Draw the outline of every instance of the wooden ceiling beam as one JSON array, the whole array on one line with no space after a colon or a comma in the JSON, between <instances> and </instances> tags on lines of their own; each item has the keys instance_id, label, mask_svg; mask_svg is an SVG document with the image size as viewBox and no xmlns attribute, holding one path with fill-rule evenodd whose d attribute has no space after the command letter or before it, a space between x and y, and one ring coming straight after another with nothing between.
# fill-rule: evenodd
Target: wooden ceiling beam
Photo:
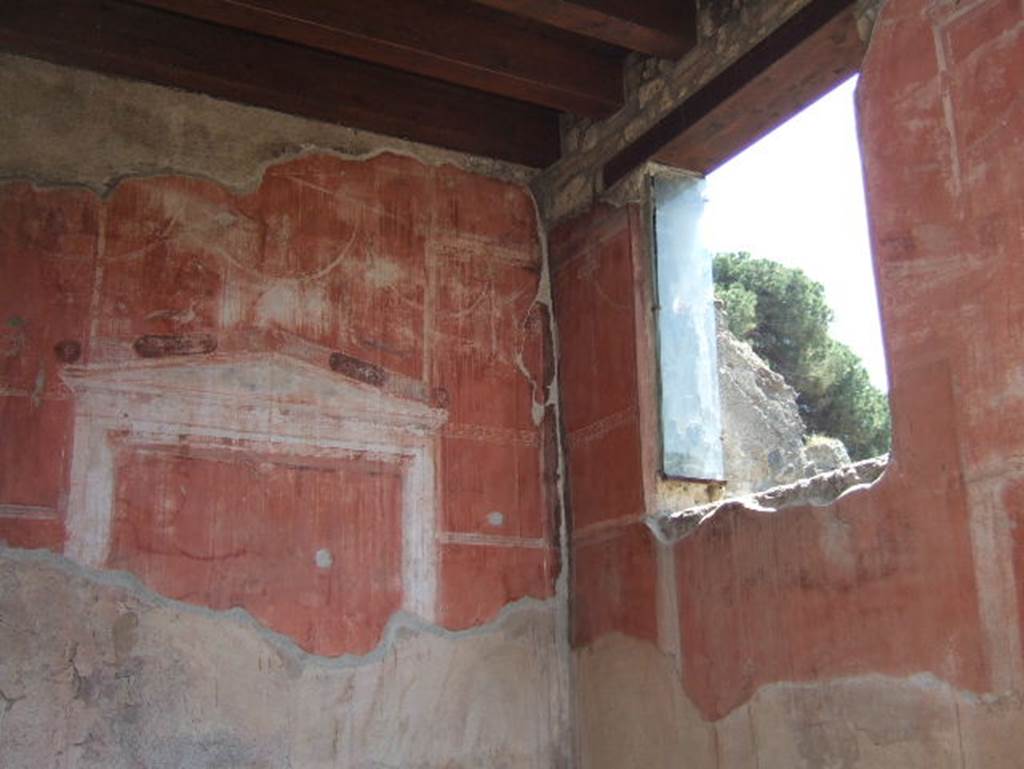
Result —
<instances>
[{"instance_id":1,"label":"wooden ceiling beam","mask_svg":"<svg viewBox=\"0 0 1024 769\"><path fill-rule=\"evenodd\" d=\"M546 35L538 25L461 0L374 0L370 2L324 2L320 0L134 0L139 3L324 50L468 87L589 117L603 117L617 110L623 102L621 53L601 50L567 34Z\"/></svg>"},{"instance_id":2,"label":"wooden ceiling beam","mask_svg":"<svg viewBox=\"0 0 1024 769\"><path fill-rule=\"evenodd\" d=\"M482 5L530 18L561 29L600 40L625 49L663 58L677 59L692 49L696 42L696 25L697 7L696 0L474 0Z\"/></svg>"},{"instance_id":3,"label":"wooden ceiling beam","mask_svg":"<svg viewBox=\"0 0 1024 769\"><path fill-rule=\"evenodd\" d=\"M647 131L613 156L604 167L603 179L606 189L648 160L695 172L708 173L858 71L867 47L859 36L853 0L812 0L766 38L681 103Z\"/></svg>"},{"instance_id":4,"label":"wooden ceiling beam","mask_svg":"<svg viewBox=\"0 0 1024 769\"><path fill-rule=\"evenodd\" d=\"M559 157L558 113L548 109L393 70L338 55L117 0L6 0L0 19L0 48L16 53L212 95L216 97L534 167L544 167Z\"/></svg>"}]
</instances>

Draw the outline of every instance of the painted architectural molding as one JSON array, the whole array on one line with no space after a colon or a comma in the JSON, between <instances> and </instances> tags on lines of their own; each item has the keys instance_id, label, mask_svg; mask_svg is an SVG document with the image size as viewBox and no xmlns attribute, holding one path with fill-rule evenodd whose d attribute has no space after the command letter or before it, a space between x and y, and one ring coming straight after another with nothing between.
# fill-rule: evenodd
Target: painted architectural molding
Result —
<instances>
[{"instance_id":1,"label":"painted architectural molding","mask_svg":"<svg viewBox=\"0 0 1024 769\"><path fill-rule=\"evenodd\" d=\"M68 504L66 554L81 564L94 567L117 566L116 529L126 502L125 473L139 470L133 457L157 453L194 462L268 462L329 472L352 461L392 466L400 479L400 540L393 544L401 553L401 608L433 622L437 590L436 532L438 516L434 444L447 412L413 400L402 398L277 352L139 362L107 366L67 367L61 375L75 394L74 448ZM332 543L328 542L307 555L321 569L333 566ZM223 556L206 552L205 557L219 559Z\"/></svg>"}]
</instances>

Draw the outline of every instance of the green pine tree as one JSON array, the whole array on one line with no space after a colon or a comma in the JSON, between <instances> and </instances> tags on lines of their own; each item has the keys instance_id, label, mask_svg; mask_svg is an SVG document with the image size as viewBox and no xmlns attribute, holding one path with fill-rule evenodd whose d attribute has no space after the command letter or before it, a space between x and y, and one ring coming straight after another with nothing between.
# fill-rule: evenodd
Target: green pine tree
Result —
<instances>
[{"instance_id":1,"label":"green pine tree","mask_svg":"<svg viewBox=\"0 0 1024 769\"><path fill-rule=\"evenodd\" d=\"M713 270L716 295L725 305L730 332L744 341L797 391L801 414L809 431L834 437L843 441L852 459L863 459L890 451L890 415L887 396L872 385L862 361L849 347L831 338L827 331L833 315L826 301L823 286L807 277L804 271L742 253L720 253L714 257Z\"/></svg>"}]
</instances>

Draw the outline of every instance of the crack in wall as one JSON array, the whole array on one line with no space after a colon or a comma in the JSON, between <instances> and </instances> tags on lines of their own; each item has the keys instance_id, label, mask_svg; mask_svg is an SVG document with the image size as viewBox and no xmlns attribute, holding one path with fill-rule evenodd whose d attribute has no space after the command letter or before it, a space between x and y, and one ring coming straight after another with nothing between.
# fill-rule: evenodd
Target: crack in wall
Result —
<instances>
[{"instance_id":1,"label":"crack in wall","mask_svg":"<svg viewBox=\"0 0 1024 769\"><path fill-rule=\"evenodd\" d=\"M541 274L534 302L546 308L547 332L551 348L550 377L542 410L552 409L556 463L554 485L558 515L558 542L560 569L555 582L554 594L556 626L556 641L562 666L558 702L562 723L567 725L569 739L563 747L565 767L576 766L576 724L574 697L576 691L574 662L575 658L572 652L571 529L568 510L566 478L566 439L563 421L559 369L560 362L558 329L554 313L547 228L544 224L539 203L533 190L529 190L536 217L538 241L541 255ZM535 410L534 421L539 425Z\"/></svg>"},{"instance_id":2,"label":"crack in wall","mask_svg":"<svg viewBox=\"0 0 1024 769\"><path fill-rule=\"evenodd\" d=\"M15 696L8 696L3 689L0 689L0 718L0 737L3 737L3 731L4 723L8 715L13 709L16 704L21 701L26 699L27 695Z\"/></svg>"}]
</instances>

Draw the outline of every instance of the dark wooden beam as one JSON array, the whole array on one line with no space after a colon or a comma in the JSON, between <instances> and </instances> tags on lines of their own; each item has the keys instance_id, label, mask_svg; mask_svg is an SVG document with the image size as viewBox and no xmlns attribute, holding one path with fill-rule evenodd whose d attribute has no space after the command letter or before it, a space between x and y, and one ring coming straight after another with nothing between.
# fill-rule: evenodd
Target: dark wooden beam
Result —
<instances>
[{"instance_id":1,"label":"dark wooden beam","mask_svg":"<svg viewBox=\"0 0 1024 769\"><path fill-rule=\"evenodd\" d=\"M286 42L116 0L5 0L0 17L0 48L61 63L200 92L235 101L453 149L537 167L551 164L559 154L558 115L555 111L405 73Z\"/></svg>"},{"instance_id":2,"label":"dark wooden beam","mask_svg":"<svg viewBox=\"0 0 1024 769\"><path fill-rule=\"evenodd\" d=\"M622 55L600 50L566 34L545 34L539 26L464 0L372 0L368 2L324 2L320 0L135 0L136 2L437 79L589 117L604 117L622 106Z\"/></svg>"},{"instance_id":3,"label":"dark wooden beam","mask_svg":"<svg viewBox=\"0 0 1024 769\"><path fill-rule=\"evenodd\" d=\"M668 115L610 159L602 172L607 188L648 160L707 174L857 71L867 47L858 34L852 0L813 0L761 42L671 111Z\"/></svg>"},{"instance_id":4,"label":"dark wooden beam","mask_svg":"<svg viewBox=\"0 0 1024 769\"><path fill-rule=\"evenodd\" d=\"M697 0L474 0L479 3L500 10L530 18L561 29L600 40L626 49L664 58L680 58L696 44Z\"/></svg>"}]
</instances>

